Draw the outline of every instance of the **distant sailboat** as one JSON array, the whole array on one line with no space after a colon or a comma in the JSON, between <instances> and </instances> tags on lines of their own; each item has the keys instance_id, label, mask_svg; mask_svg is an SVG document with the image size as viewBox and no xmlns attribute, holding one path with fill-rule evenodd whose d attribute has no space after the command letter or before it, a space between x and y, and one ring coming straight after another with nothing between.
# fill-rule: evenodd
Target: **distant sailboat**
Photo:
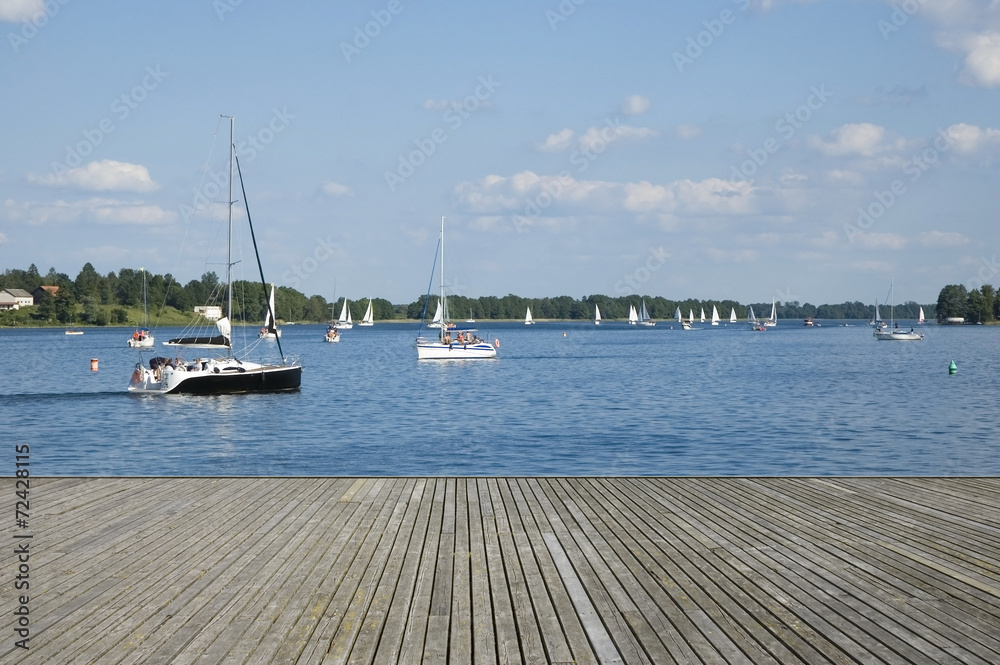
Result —
<instances>
[{"instance_id":1,"label":"distant sailboat","mask_svg":"<svg viewBox=\"0 0 1000 665\"><path fill-rule=\"evenodd\" d=\"M752 330L759 331L764 331L767 329L762 322L758 321L753 311L752 306L748 306L748 318L747 320Z\"/></svg>"},{"instance_id":2,"label":"distant sailboat","mask_svg":"<svg viewBox=\"0 0 1000 665\"><path fill-rule=\"evenodd\" d=\"M258 337L262 339L278 339L281 335L281 331L277 327L274 313L275 311L275 290L272 283L268 303L268 309L265 316L265 322L259 333Z\"/></svg>"},{"instance_id":3,"label":"distant sailboat","mask_svg":"<svg viewBox=\"0 0 1000 665\"><path fill-rule=\"evenodd\" d=\"M919 309L918 323L921 324L925 323L925 318L924 311L921 306Z\"/></svg>"},{"instance_id":4,"label":"distant sailboat","mask_svg":"<svg viewBox=\"0 0 1000 665\"><path fill-rule=\"evenodd\" d=\"M532 318L530 307L527 307L526 312L524 324L527 325L532 325L535 323Z\"/></svg>"},{"instance_id":5,"label":"distant sailboat","mask_svg":"<svg viewBox=\"0 0 1000 665\"><path fill-rule=\"evenodd\" d=\"M630 305L630 309L628 318L628 322L630 325L634 325L638 323L638 315L634 306L635 305Z\"/></svg>"},{"instance_id":6,"label":"distant sailboat","mask_svg":"<svg viewBox=\"0 0 1000 665\"><path fill-rule=\"evenodd\" d=\"M894 321L894 306L893 283L891 279L889 292L890 312L890 324L884 328L876 328L873 334L876 340L889 341L919 341L923 339L922 333L917 333L911 328L909 332L899 328L898 322Z\"/></svg>"},{"instance_id":7,"label":"distant sailboat","mask_svg":"<svg viewBox=\"0 0 1000 665\"><path fill-rule=\"evenodd\" d=\"M595 304L595 313L594 324L596 325L600 325L601 321L601 314L599 308L599 306Z\"/></svg>"},{"instance_id":8,"label":"distant sailboat","mask_svg":"<svg viewBox=\"0 0 1000 665\"><path fill-rule=\"evenodd\" d=\"M150 331L149 327L148 304L148 295L144 268L141 268L143 280L144 322L142 328L137 328L133 333L132 338L128 340L128 345L132 348L149 348L154 346L154 337Z\"/></svg>"},{"instance_id":9,"label":"distant sailboat","mask_svg":"<svg viewBox=\"0 0 1000 665\"><path fill-rule=\"evenodd\" d=\"M677 321L681 326L683 330L691 330L692 328L689 322L685 321L682 316L680 309L677 306L675 313L675 317Z\"/></svg>"},{"instance_id":10,"label":"distant sailboat","mask_svg":"<svg viewBox=\"0 0 1000 665\"><path fill-rule=\"evenodd\" d=\"M357 325L362 326L373 326L373 308L371 299L369 299L369 303L365 314L362 319L358 323Z\"/></svg>"},{"instance_id":11,"label":"distant sailboat","mask_svg":"<svg viewBox=\"0 0 1000 665\"><path fill-rule=\"evenodd\" d=\"M442 312L442 304L441 300L438 300L436 312L433 318L431 323L428 324L427 328L441 328L442 326L443 313Z\"/></svg>"},{"instance_id":12,"label":"distant sailboat","mask_svg":"<svg viewBox=\"0 0 1000 665\"><path fill-rule=\"evenodd\" d=\"M718 311L715 305L713 305L712 314L711 325L716 326L720 325L720 319Z\"/></svg>"},{"instance_id":13,"label":"distant sailboat","mask_svg":"<svg viewBox=\"0 0 1000 665\"><path fill-rule=\"evenodd\" d=\"M700 313L700 320L701 324L706 322L706 318L704 309L702 306Z\"/></svg>"},{"instance_id":14,"label":"distant sailboat","mask_svg":"<svg viewBox=\"0 0 1000 665\"><path fill-rule=\"evenodd\" d=\"M334 324L335 328L342 330L345 329L353 329L353 323L351 319L351 314L348 305L348 300L345 298L340 315L337 322Z\"/></svg>"},{"instance_id":15,"label":"distant sailboat","mask_svg":"<svg viewBox=\"0 0 1000 665\"><path fill-rule=\"evenodd\" d=\"M689 322L693 324L695 320L693 312L693 309L689 309L689 314L688 318Z\"/></svg>"},{"instance_id":16,"label":"distant sailboat","mask_svg":"<svg viewBox=\"0 0 1000 665\"><path fill-rule=\"evenodd\" d=\"M769 318L763 321L762 325L769 327L775 327L777 324L776 308L776 304L774 299L772 299L772 306L771 313Z\"/></svg>"},{"instance_id":17,"label":"distant sailboat","mask_svg":"<svg viewBox=\"0 0 1000 665\"><path fill-rule=\"evenodd\" d=\"M644 299L641 302L641 306L638 315L638 324L646 326L655 326L655 323L650 317L647 310Z\"/></svg>"},{"instance_id":18,"label":"distant sailboat","mask_svg":"<svg viewBox=\"0 0 1000 665\"><path fill-rule=\"evenodd\" d=\"M737 323L738 319L735 311L735 307L731 308L731 313L729 321L731 323Z\"/></svg>"}]
</instances>

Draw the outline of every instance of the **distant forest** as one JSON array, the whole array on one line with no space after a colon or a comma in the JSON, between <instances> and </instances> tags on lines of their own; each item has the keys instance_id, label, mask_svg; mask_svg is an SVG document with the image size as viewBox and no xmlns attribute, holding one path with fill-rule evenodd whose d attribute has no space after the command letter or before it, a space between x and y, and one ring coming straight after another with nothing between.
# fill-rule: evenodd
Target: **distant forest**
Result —
<instances>
[{"instance_id":1,"label":"distant forest","mask_svg":"<svg viewBox=\"0 0 1000 665\"><path fill-rule=\"evenodd\" d=\"M43 297L38 306L15 311L0 311L0 325L64 324L121 325L136 323L143 306L143 271L129 268L101 275L88 262L74 279L52 268L43 276L33 264L27 270L7 269L0 275L0 289L16 288L31 292L41 285L59 286L57 297ZM594 305L599 306L604 319L626 319L630 305L638 306L643 298L652 319L671 320L678 306L685 317L692 310L697 318L703 309L709 318L714 304L725 321L734 308L739 319L746 319L747 306L731 300L671 300L660 296L640 295L530 298L508 295L478 297L448 296L450 315L455 320L523 319L529 306L535 319L590 320L594 315ZM184 313L191 317L195 306L226 302L226 286L213 271L181 285L170 275L145 274L151 322ZM961 316L972 322L1000 320L1000 300L991 285L969 291L963 286L950 285L943 288L937 303L923 305L927 318ZM275 307L278 321L325 322L338 316L344 298L332 303L317 295L308 296L290 287L276 287ZM777 304L778 319L870 319L874 313L874 306L860 301L820 305L794 301ZM266 308L266 290L257 282L238 281L233 284L233 317L235 321L262 322ZM380 298L372 299L375 320L420 319L424 311L426 295L408 304L395 304ZM894 318L901 320L916 320L921 304L911 301L894 306ZM354 321L362 317L368 304L366 299L348 303ZM750 303L758 317L770 314L771 302ZM425 316L432 317L438 298L431 295ZM888 319L889 312L883 304L882 318Z\"/></svg>"}]
</instances>

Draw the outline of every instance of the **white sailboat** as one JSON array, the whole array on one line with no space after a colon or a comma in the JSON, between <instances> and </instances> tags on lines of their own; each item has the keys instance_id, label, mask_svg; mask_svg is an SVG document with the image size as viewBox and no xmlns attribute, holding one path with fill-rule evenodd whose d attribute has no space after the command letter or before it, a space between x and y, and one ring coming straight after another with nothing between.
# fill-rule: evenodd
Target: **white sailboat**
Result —
<instances>
[{"instance_id":1,"label":"white sailboat","mask_svg":"<svg viewBox=\"0 0 1000 665\"><path fill-rule=\"evenodd\" d=\"M595 304L595 313L594 324L596 325L600 325L601 321L601 315L598 304Z\"/></svg>"},{"instance_id":2,"label":"white sailboat","mask_svg":"<svg viewBox=\"0 0 1000 665\"><path fill-rule=\"evenodd\" d=\"M143 281L144 322L142 327L135 330L132 336L128 341L129 348L149 348L154 346L155 340L149 328L148 299L147 287L144 268L141 268Z\"/></svg>"},{"instance_id":3,"label":"white sailboat","mask_svg":"<svg viewBox=\"0 0 1000 665\"><path fill-rule=\"evenodd\" d=\"M234 176L240 177L240 189L244 189L235 146L233 116L226 116L230 122L229 169L229 203L227 246L226 315L215 321L215 334L188 334L165 342L166 346L217 350L222 354L214 358L196 358L192 361L158 357L151 358L147 369L140 361L136 366L127 389L130 393L147 394L171 394L182 393L204 395L299 390L301 382L302 365L295 361L286 361L279 338L276 345L281 356L281 364L256 362L248 359L249 347L242 350L238 357L233 351L231 319L233 295L233 206L235 201L232 191ZM252 240L253 230L249 209L244 191L243 199ZM270 301L268 307L272 321L275 317ZM261 274L262 287L266 287L258 260L258 270ZM253 241L255 256L259 255L255 239Z\"/></svg>"},{"instance_id":4,"label":"white sailboat","mask_svg":"<svg viewBox=\"0 0 1000 665\"><path fill-rule=\"evenodd\" d=\"M337 322L333 325L340 330L349 329L353 329L353 323L351 317L351 313L348 305L348 301L345 297L341 312Z\"/></svg>"},{"instance_id":5,"label":"white sailboat","mask_svg":"<svg viewBox=\"0 0 1000 665\"><path fill-rule=\"evenodd\" d=\"M675 317L678 322L681 326L683 330L691 330L692 328L691 324L683 319L681 312L678 305L675 312Z\"/></svg>"},{"instance_id":6,"label":"white sailboat","mask_svg":"<svg viewBox=\"0 0 1000 665\"><path fill-rule=\"evenodd\" d=\"M527 307L526 312L524 323L526 325L532 325L535 323L532 318L530 307Z\"/></svg>"},{"instance_id":7,"label":"white sailboat","mask_svg":"<svg viewBox=\"0 0 1000 665\"><path fill-rule=\"evenodd\" d=\"M777 324L776 307L776 303L774 299L772 299L772 307L770 316L762 322L762 325L769 327L775 327Z\"/></svg>"},{"instance_id":8,"label":"white sailboat","mask_svg":"<svg viewBox=\"0 0 1000 665\"><path fill-rule=\"evenodd\" d=\"M731 308L731 313L729 321L731 323L737 323L738 319L734 307Z\"/></svg>"},{"instance_id":9,"label":"white sailboat","mask_svg":"<svg viewBox=\"0 0 1000 665\"><path fill-rule=\"evenodd\" d=\"M442 307L442 301L438 299L436 312L433 318L431 323L426 326L429 328L433 328L437 329L442 327L443 316Z\"/></svg>"},{"instance_id":10,"label":"white sailboat","mask_svg":"<svg viewBox=\"0 0 1000 665\"><path fill-rule=\"evenodd\" d=\"M711 326L718 326L720 323L720 319L718 311L715 305L713 305L712 309L712 313Z\"/></svg>"},{"instance_id":11,"label":"white sailboat","mask_svg":"<svg viewBox=\"0 0 1000 665\"><path fill-rule=\"evenodd\" d=\"M272 283L268 302L269 304L265 317L264 325L257 336L262 339L276 339L281 337L281 330L277 328L273 312L275 312L275 288Z\"/></svg>"},{"instance_id":12,"label":"white sailboat","mask_svg":"<svg viewBox=\"0 0 1000 665\"><path fill-rule=\"evenodd\" d=\"M415 344L418 360L484 359L497 357L497 349L491 344L479 338L475 329L471 327L459 327L447 323L447 304L445 291L444 268L444 216L441 220L441 232L439 244L441 262L440 285L440 304L443 314L442 322L437 339L418 336Z\"/></svg>"},{"instance_id":13,"label":"white sailboat","mask_svg":"<svg viewBox=\"0 0 1000 665\"><path fill-rule=\"evenodd\" d=\"M893 284L891 279L889 292L890 310L890 321L887 327L877 327L873 333L876 340L883 341L919 341L923 339L923 335L914 331L913 327L908 331L900 329L898 323L894 321L894 307Z\"/></svg>"},{"instance_id":14,"label":"white sailboat","mask_svg":"<svg viewBox=\"0 0 1000 665\"><path fill-rule=\"evenodd\" d=\"M373 320L373 308L371 299L370 298L366 312L361 320L356 324L359 326L365 326L369 327L374 325Z\"/></svg>"},{"instance_id":15,"label":"white sailboat","mask_svg":"<svg viewBox=\"0 0 1000 665\"><path fill-rule=\"evenodd\" d=\"M634 306L635 305L630 305L630 308L628 318L628 323L631 325L636 325L638 322L638 315Z\"/></svg>"},{"instance_id":16,"label":"white sailboat","mask_svg":"<svg viewBox=\"0 0 1000 665\"><path fill-rule=\"evenodd\" d=\"M748 308L748 316L747 320L749 325L752 330L759 331L764 331L767 329L762 322L757 320L751 305Z\"/></svg>"},{"instance_id":17,"label":"white sailboat","mask_svg":"<svg viewBox=\"0 0 1000 665\"><path fill-rule=\"evenodd\" d=\"M644 299L642 299L640 309L638 315L638 324L645 326L655 326L655 323L650 317L647 310Z\"/></svg>"},{"instance_id":18,"label":"white sailboat","mask_svg":"<svg viewBox=\"0 0 1000 665\"><path fill-rule=\"evenodd\" d=\"M704 308L702 307L700 311L700 320L701 324L706 322L706 318Z\"/></svg>"},{"instance_id":19,"label":"white sailboat","mask_svg":"<svg viewBox=\"0 0 1000 665\"><path fill-rule=\"evenodd\" d=\"M925 322L925 318L924 311L921 306L919 309L918 323L920 324L924 324Z\"/></svg>"},{"instance_id":20,"label":"white sailboat","mask_svg":"<svg viewBox=\"0 0 1000 665\"><path fill-rule=\"evenodd\" d=\"M693 324L695 320L693 312L693 309L689 309L689 312L688 321Z\"/></svg>"}]
</instances>

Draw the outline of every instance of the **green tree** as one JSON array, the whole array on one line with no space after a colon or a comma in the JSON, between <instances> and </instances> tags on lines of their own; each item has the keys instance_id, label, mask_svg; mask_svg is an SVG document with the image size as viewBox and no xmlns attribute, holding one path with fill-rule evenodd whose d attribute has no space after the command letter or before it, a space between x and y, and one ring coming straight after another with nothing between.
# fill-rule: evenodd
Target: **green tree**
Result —
<instances>
[{"instance_id":1,"label":"green tree","mask_svg":"<svg viewBox=\"0 0 1000 665\"><path fill-rule=\"evenodd\" d=\"M946 285L939 293L936 308L936 316L939 323L948 318L957 317L965 317L968 304L968 293L965 286L961 285Z\"/></svg>"}]
</instances>

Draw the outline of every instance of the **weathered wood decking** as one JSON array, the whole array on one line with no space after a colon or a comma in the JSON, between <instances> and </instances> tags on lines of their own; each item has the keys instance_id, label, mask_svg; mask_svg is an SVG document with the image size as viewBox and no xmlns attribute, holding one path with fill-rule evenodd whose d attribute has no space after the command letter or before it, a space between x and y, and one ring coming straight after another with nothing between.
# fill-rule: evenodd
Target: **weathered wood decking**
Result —
<instances>
[{"instance_id":1,"label":"weathered wood decking","mask_svg":"<svg viewBox=\"0 0 1000 665\"><path fill-rule=\"evenodd\" d=\"M31 488L31 649L27 652L13 648L13 527L8 528L2 577L4 629L0 661L34 663L518 663L979 663L1000 664L1000 478L33 478ZM4 477L0 484L13 509L14 480Z\"/></svg>"}]
</instances>

